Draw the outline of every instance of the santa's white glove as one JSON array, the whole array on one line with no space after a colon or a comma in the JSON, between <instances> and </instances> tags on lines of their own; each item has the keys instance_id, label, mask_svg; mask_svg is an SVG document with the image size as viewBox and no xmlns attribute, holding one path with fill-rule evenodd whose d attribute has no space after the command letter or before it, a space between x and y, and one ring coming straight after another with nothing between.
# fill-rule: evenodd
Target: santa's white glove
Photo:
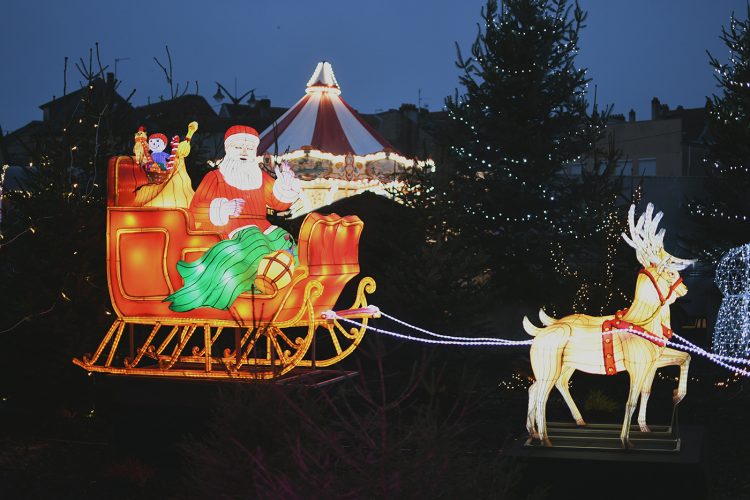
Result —
<instances>
[{"instance_id":1,"label":"santa's white glove","mask_svg":"<svg viewBox=\"0 0 750 500\"><path fill-rule=\"evenodd\" d=\"M237 216L241 213L245 203L245 200L241 198L237 198L230 200L226 198L216 198L211 201L209 209L209 218L212 224L219 226L227 225L230 216Z\"/></svg>"},{"instance_id":2,"label":"santa's white glove","mask_svg":"<svg viewBox=\"0 0 750 500\"><path fill-rule=\"evenodd\" d=\"M273 187L273 195L280 201L286 203L292 203L299 198L301 191L301 184L300 180L296 178L291 166L287 162L283 162L281 168L275 167L276 180Z\"/></svg>"}]
</instances>

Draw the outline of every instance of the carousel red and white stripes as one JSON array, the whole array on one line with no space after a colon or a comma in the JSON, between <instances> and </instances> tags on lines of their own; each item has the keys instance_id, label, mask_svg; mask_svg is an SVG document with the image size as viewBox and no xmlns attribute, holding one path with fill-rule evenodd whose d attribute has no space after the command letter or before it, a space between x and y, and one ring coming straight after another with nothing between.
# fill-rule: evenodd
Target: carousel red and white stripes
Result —
<instances>
[{"instance_id":1,"label":"carousel red and white stripes","mask_svg":"<svg viewBox=\"0 0 750 500\"><path fill-rule=\"evenodd\" d=\"M385 151L396 153L392 145L365 121L359 115L341 96L341 90L329 62L319 62L306 87L306 94L274 123L262 132L258 149L259 153L271 152L278 155L305 148L335 155L344 155L350 152L358 157Z\"/></svg>"}]
</instances>

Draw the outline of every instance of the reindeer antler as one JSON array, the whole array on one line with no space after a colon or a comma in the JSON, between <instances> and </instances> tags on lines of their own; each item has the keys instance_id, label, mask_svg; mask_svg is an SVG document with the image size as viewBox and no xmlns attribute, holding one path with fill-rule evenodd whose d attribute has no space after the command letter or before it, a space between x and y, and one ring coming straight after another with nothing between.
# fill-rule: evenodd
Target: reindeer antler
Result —
<instances>
[{"instance_id":1,"label":"reindeer antler","mask_svg":"<svg viewBox=\"0 0 750 500\"><path fill-rule=\"evenodd\" d=\"M636 250L636 259L645 267L656 266L676 271L682 270L695 262L695 260L681 259L673 256L666 252L663 242L666 230L663 228L657 232L658 225L664 214L660 212L653 216L654 207L652 203L648 203L646 210L639 218L636 225L634 221L635 205L631 205L628 215L628 221L630 232L630 237L623 231L622 236L629 246Z\"/></svg>"}]
</instances>

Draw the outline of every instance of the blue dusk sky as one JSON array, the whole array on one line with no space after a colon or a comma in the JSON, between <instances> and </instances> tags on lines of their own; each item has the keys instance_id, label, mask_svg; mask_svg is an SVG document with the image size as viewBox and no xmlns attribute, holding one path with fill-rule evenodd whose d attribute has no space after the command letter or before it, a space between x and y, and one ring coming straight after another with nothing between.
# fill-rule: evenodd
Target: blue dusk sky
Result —
<instances>
[{"instance_id":1,"label":"blue dusk sky","mask_svg":"<svg viewBox=\"0 0 750 500\"><path fill-rule=\"evenodd\" d=\"M78 89L81 78L72 63L81 57L87 60L89 48L99 41L102 63L117 73L122 96L136 89L132 102L137 106L170 94L164 77L152 57L165 61L165 44L172 53L175 79L181 83L198 81L201 92L213 106L217 80L240 94L255 87L257 96L269 97L275 106L290 106L303 94L305 84L319 60L331 61L345 99L361 112L369 113L419 101L434 111L443 107L443 99L458 87L455 42L467 53L477 31L483 0L357 0L201 1L164 2L3 0L0 10L0 62L0 125L6 133L42 116L38 106L63 92L63 57L69 56L68 91ZM587 26L582 32L578 66L588 68L600 104L614 103L616 112L627 113L632 107L640 120L650 118L650 100L655 96L671 106L699 107L717 89L705 50L726 61L727 51L718 36L734 10L741 18L747 14L744 0L580 0L588 15Z\"/></svg>"}]
</instances>

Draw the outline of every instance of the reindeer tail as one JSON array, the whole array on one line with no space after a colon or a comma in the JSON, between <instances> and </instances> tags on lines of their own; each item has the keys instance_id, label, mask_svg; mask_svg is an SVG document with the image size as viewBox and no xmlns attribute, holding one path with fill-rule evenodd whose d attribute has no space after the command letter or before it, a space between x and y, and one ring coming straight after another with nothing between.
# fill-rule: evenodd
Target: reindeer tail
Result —
<instances>
[{"instance_id":1,"label":"reindeer tail","mask_svg":"<svg viewBox=\"0 0 750 500\"><path fill-rule=\"evenodd\" d=\"M537 335L545 330L545 328L540 328L533 325L529 319L524 315L523 322L523 328L529 335L533 336Z\"/></svg>"},{"instance_id":2,"label":"reindeer tail","mask_svg":"<svg viewBox=\"0 0 750 500\"><path fill-rule=\"evenodd\" d=\"M544 308L540 308L539 313L539 318L541 322L544 326L548 326L556 322L558 320L548 315L543 309Z\"/></svg>"}]
</instances>

